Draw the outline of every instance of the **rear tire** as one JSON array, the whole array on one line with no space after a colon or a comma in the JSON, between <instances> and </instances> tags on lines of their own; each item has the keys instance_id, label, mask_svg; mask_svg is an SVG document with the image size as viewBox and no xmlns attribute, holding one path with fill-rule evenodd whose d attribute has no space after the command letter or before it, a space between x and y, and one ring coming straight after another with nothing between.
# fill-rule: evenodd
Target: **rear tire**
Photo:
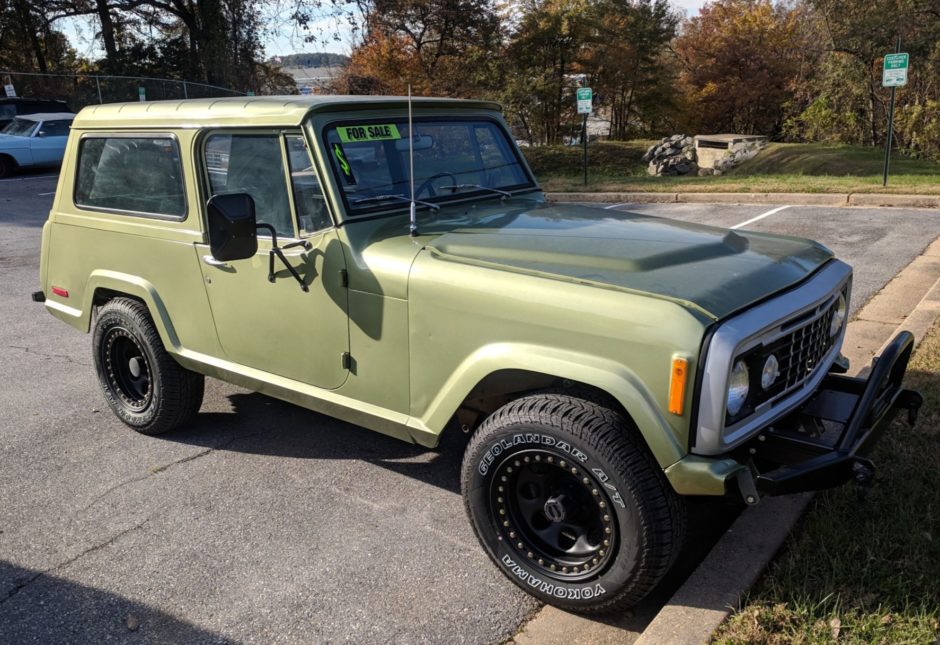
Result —
<instances>
[{"instance_id":1,"label":"rear tire","mask_svg":"<svg viewBox=\"0 0 940 645\"><path fill-rule=\"evenodd\" d=\"M626 608L642 600L668 572L681 548L685 530L685 509L630 421L612 407L564 394L536 394L511 402L495 412L478 429L467 448L462 466L462 488L466 510L479 540L497 566L518 586L545 603L581 613L608 613Z\"/></svg>"},{"instance_id":2,"label":"rear tire","mask_svg":"<svg viewBox=\"0 0 940 645\"><path fill-rule=\"evenodd\" d=\"M144 303L127 298L115 298L101 307L94 325L93 343L95 367L106 401L121 421L142 434L155 435L170 431L190 421L200 409L204 392L204 376L181 367L166 351Z\"/></svg>"}]
</instances>

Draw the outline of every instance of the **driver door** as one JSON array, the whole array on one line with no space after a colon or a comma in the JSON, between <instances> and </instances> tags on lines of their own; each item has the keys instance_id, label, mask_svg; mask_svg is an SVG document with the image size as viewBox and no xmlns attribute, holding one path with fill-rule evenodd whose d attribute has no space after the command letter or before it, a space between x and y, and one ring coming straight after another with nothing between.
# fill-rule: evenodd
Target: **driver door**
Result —
<instances>
[{"instance_id":1,"label":"driver door","mask_svg":"<svg viewBox=\"0 0 940 645\"><path fill-rule=\"evenodd\" d=\"M258 254L245 260L219 262L213 258L208 245L196 245L220 346L232 362L329 390L341 386L348 374L346 355L349 347L347 295L344 283L345 261L314 167L300 132L231 130L213 132L202 139L201 152L205 189L204 201L221 193L249 193L255 202L257 222L272 225L277 239L266 229L258 228ZM297 245L282 251L309 290L305 291L279 259L275 258L273 282L269 278L270 249L275 242L281 247Z\"/></svg>"}]
</instances>

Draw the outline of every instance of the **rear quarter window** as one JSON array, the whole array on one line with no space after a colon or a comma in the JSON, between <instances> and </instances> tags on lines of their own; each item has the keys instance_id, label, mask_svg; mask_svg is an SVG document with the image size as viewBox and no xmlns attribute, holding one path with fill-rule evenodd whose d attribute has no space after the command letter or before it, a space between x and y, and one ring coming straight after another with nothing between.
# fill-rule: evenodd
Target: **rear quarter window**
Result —
<instances>
[{"instance_id":1,"label":"rear quarter window","mask_svg":"<svg viewBox=\"0 0 940 645\"><path fill-rule=\"evenodd\" d=\"M85 136L80 141L74 200L77 206L90 209L114 211L130 214L183 219L186 214L186 210L180 153L177 141L170 137Z\"/></svg>"}]
</instances>

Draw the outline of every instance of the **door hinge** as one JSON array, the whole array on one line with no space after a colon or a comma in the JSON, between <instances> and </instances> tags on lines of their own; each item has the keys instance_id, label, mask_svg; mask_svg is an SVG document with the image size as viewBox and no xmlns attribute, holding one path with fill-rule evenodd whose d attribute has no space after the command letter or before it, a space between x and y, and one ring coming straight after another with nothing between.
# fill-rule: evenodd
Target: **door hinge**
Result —
<instances>
[{"instance_id":1,"label":"door hinge","mask_svg":"<svg viewBox=\"0 0 940 645\"><path fill-rule=\"evenodd\" d=\"M350 369L351 363L351 356L349 352L343 352L341 357L343 369Z\"/></svg>"},{"instance_id":2,"label":"door hinge","mask_svg":"<svg viewBox=\"0 0 940 645\"><path fill-rule=\"evenodd\" d=\"M340 269L340 274L341 286L348 289L349 283L348 271L345 269Z\"/></svg>"}]
</instances>

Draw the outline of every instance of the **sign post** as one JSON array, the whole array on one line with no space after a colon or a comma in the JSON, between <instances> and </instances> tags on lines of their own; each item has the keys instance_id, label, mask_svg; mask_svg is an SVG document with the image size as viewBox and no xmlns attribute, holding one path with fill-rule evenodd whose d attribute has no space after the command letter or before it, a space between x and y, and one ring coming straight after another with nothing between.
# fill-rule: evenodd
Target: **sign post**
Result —
<instances>
[{"instance_id":1,"label":"sign post","mask_svg":"<svg viewBox=\"0 0 940 645\"><path fill-rule=\"evenodd\" d=\"M593 98L592 89L588 87L581 87L576 89L577 112L582 115L582 132L581 136L583 148L583 183L587 186L587 165L588 161L587 150L587 119L592 111L592 100Z\"/></svg>"},{"instance_id":2,"label":"sign post","mask_svg":"<svg viewBox=\"0 0 940 645\"><path fill-rule=\"evenodd\" d=\"M909 54L900 52L901 41L898 35L896 46L896 53L885 55L883 66L883 87L891 87L891 97L889 110L888 127L883 175L883 186L887 185L888 179L891 147L892 147L896 91L897 87L907 86L908 76Z\"/></svg>"}]
</instances>

